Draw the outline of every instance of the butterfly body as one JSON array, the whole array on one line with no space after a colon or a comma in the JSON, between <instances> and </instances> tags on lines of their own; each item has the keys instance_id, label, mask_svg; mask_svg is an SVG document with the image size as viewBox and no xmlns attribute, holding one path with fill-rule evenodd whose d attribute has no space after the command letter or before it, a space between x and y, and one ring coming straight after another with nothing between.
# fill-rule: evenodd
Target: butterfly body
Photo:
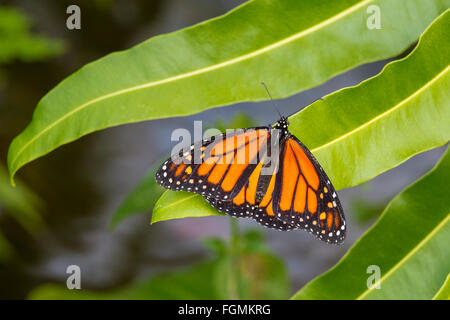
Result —
<instances>
[{"instance_id":1,"label":"butterfly body","mask_svg":"<svg viewBox=\"0 0 450 320\"><path fill-rule=\"evenodd\" d=\"M283 117L272 127L259 127L243 129L235 133L222 134L193 144L188 150L182 150L162 164L156 174L156 181L168 189L177 191L182 190L200 194L216 209L232 216L250 218L267 227L285 231L296 229L305 229L322 240L331 243L340 243L344 240L346 228L343 210L333 186L321 166L307 148L294 136L289 132L287 119Z\"/></svg>"}]
</instances>

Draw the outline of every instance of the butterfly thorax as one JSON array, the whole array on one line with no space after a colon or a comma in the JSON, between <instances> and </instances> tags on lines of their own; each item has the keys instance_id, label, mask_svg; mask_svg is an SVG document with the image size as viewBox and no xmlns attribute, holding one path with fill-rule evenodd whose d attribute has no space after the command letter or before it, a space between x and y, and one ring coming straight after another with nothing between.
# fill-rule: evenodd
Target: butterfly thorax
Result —
<instances>
[{"instance_id":1,"label":"butterfly thorax","mask_svg":"<svg viewBox=\"0 0 450 320\"><path fill-rule=\"evenodd\" d=\"M279 121L275 124L274 128L280 130L281 130L281 136L284 137L289 136L289 132L288 129L289 123L287 118L283 116L282 116Z\"/></svg>"}]
</instances>

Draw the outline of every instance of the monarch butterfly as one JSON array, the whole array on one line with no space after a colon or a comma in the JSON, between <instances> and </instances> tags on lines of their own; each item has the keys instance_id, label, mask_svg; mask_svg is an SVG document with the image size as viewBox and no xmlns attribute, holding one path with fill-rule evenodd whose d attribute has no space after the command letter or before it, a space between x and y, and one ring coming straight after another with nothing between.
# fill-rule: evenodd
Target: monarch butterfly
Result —
<instances>
[{"instance_id":1,"label":"monarch butterfly","mask_svg":"<svg viewBox=\"0 0 450 320\"><path fill-rule=\"evenodd\" d=\"M331 243L342 243L345 237L346 227L343 209L332 184L320 165L308 149L293 135L288 131L288 118L283 117L272 127L258 127L242 129L232 133L224 133L193 144L188 150L181 150L162 164L156 174L156 181L167 189L188 191L200 194L216 209L232 216L252 218L264 226L280 230L305 229L322 240Z\"/></svg>"}]
</instances>

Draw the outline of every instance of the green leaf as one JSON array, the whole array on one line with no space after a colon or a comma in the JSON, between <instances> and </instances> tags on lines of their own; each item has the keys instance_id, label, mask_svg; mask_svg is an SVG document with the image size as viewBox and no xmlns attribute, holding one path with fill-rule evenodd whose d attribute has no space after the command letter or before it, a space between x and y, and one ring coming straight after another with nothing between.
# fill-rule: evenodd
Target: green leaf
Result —
<instances>
[{"instance_id":1,"label":"green leaf","mask_svg":"<svg viewBox=\"0 0 450 320\"><path fill-rule=\"evenodd\" d=\"M381 201L373 203L373 202L363 198L353 198L350 204L351 209L352 213L352 217L355 223L362 225L372 222L380 216L386 206L387 202L385 201Z\"/></svg>"},{"instance_id":2,"label":"green leaf","mask_svg":"<svg viewBox=\"0 0 450 320\"><path fill-rule=\"evenodd\" d=\"M51 40L39 35L34 35L30 33L30 23L28 17L23 13L15 8L11 8L0 6L0 64L5 64L17 59L27 62L36 61L55 56L61 53L64 48L63 42L59 40Z\"/></svg>"},{"instance_id":3,"label":"green leaf","mask_svg":"<svg viewBox=\"0 0 450 320\"><path fill-rule=\"evenodd\" d=\"M152 224L156 222L187 217L201 217L213 215L226 215L216 210L202 197L197 194L183 191L177 192L172 192L166 191L156 203L154 207L151 222Z\"/></svg>"},{"instance_id":4,"label":"green leaf","mask_svg":"<svg viewBox=\"0 0 450 320\"><path fill-rule=\"evenodd\" d=\"M230 280L236 277L235 270L230 269L230 259L221 259L217 267L213 280L216 284L218 299L231 299L238 298L244 300L251 300L260 299L264 300L287 299L289 292L288 278L286 273L286 269L282 260L270 253L253 253L242 256L236 261L236 265L239 270L239 297L229 296L225 289Z\"/></svg>"},{"instance_id":5,"label":"green leaf","mask_svg":"<svg viewBox=\"0 0 450 320\"><path fill-rule=\"evenodd\" d=\"M164 191L164 188L156 183L155 176L156 172L159 167L158 165L150 170L138 185L126 198L115 212L110 224L110 228L114 228L125 219L131 216L151 211L157 201Z\"/></svg>"},{"instance_id":6,"label":"green leaf","mask_svg":"<svg viewBox=\"0 0 450 320\"><path fill-rule=\"evenodd\" d=\"M450 199L448 195L448 182L450 178L450 153L449 149L434 169L422 178L404 190L392 200L377 223L364 235L355 244L338 264L326 273L313 280L296 293L293 299L431 299L441 286L450 269L450 252L447 247L450 240ZM379 281L380 289L368 289L367 282L372 273L367 273L368 266L378 266L381 272Z\"/></svg>"},{"instance_id":7,"label":"green leaf","mask_svg":"<svg viewBox=\"0 0 450 320\"><path fill-rule=\"evenodd\" d=\"M14 249L9 242L0 231L0 262L7 262L11 260L16 257L16 253L15 253Z\"/></svg>"},{"instance_id":8,"label":"green leaf","mask_svg":"<svg viewBox=\"0 0 450 320\"><path fill-rule=\"evenodd\" d=\"M217 129L222 132L226 132L227 129L236 129L249 127L253 127L257 126L257 121L255 121L255 118L251 118L250 116L243 112L239 112L235 113L230 121L226 121L221 118L216 119L214 125L207 125L205 129L205 131L208 129L213 128Z\"/></svg>"},{"instance_id":9,"label":"green leaf","mask_svg":"<svg viewBox=\"0 0 450 320\"><path fill-rule=\"evenodd\" d=\"M327 173L336 188L340 189L357 185L374 177L400 164L416 154L446 143L450 137L450 127L447 120L450 116L448 105L450 98L450 79L449 74L450 52L450 9L435 21L422 36L416 49L405 59L388 64L380 74L355 87L343 89L312 104L300 112L290 117L290 130L312 151ZM203 202L198 194L166 191L158 201L152 217L152 222L174 218L190 217L193 212L189 207L195 205L195 216L204 216L216 213L209 204L201 208ZM441 50L435 50L438 45Z\"/></svg>"},{"instance_id":10,"label":"green leaf","mask_svg":"<svg viewBox=\"0 0 450 320\"><path fill-rule=\"evenodd\" d=\"M114 228L122 221L128 217L138 214L147 212L151 212L155 204L163 193L165 189L156 183L155 176L157 170L160 164L151 169L139 183L137 187L127 196L116 211L112 219L110 227ZM217 119L214 125L206 126L205 129L214 128L224 132L228 129L236 128L251 127L256 125L249 116L244 113L237 112L230 121L225 121L222 119Z\"/></svg>"},{"instance_id":11,"label":"green leaf","mask_svg":"<svg viewBox=\"0 0 450 320\"><path fill-rule=\"evenodd\" d=\"M43 201L31 190L23 183L21 181L17 181L17 185L14 189L10 184L7 171L0 162L0 218L2 214L8 214L13 218L28 232L32 235L45 227L45 223L41 216ZM17 252L15 252L14 248L0 230L0 261L8 261L18 257Z\"/></svg>"},{"instance_id":12,"label":"green leaf","mask_svg":"<svg viewBox=\"0 0 450 320\"><path fill-rule=\"evenodd\" d=\"M2 209L13 217L25 229L32 234L38 230L44 227L44 221L42 220L40 212L43 206L42 200L22 182L18 181L17 187L13 188L9 183L8 174L5 168L0 163L0 211Z\"/></svg>"},{"instance_id":13,"label":"green leaf","mask_svg":"<svg viewBox=\"0 0 450 320\"><path fill-rule=\"evenodd\" d=\"M429 23L449 6L449 0L321 0L313 1L283 0L253 0L223 16L180 31L152 38L126 51L111 54L93 63L88 64L62 82L41 99L34 113L32 123L12 142L8 155L8 164L12 180L18 169L27 163L61 146L91 132L109 127L132 122L192 114L214 107L245 101L259 101L268 98L260 82L267 81L275 98L285 97L320 84L335 75L363 63L393 56L402 52L412 44ZM367 6L377 4L382 12L382 28L373 30L367 27Z\"/></svg>"},{"instance_id":14,"label":"green leaf","mask_svg":"<svg viewBox=\"0 0 450 320\"><path fill-rule=\"evenodd\" d=\"M450 300L450 274L448 274L446 279L444 283L440 289L437 293L433 298L433 300Z\"/></svg>"}]
</instances>

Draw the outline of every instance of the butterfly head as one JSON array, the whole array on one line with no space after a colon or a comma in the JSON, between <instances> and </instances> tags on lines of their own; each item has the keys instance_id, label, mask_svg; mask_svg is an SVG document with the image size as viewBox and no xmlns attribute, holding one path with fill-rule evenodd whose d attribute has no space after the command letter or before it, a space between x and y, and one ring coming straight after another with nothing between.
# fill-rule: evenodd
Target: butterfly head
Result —
<instances>
[{"instance_id":1,"label":"butterfly head","mask_svg":"<svg viewBox=\"0 0 450 320\"><path fill-rule=\"evenodd\" d=\"M287 133L288 132L288 128L289 124L288 119L286 117L282 116L279 121L275 124L275 128Z\"/></svg>"}]
</instances>

